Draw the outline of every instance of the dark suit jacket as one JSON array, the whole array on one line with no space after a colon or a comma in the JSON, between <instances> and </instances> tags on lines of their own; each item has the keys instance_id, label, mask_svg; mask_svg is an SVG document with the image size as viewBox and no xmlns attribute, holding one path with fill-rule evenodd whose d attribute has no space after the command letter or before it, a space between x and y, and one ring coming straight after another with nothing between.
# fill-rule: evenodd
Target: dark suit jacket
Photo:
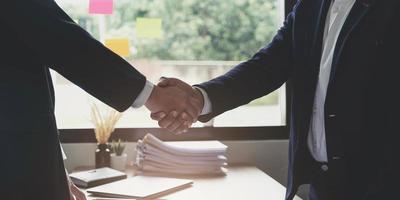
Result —
<instances>
[{"instance_id":1,"label":"dark suit jacket","mask_svg":"<svg viewBox=\"0 0 400 200\"><path fill-rule=\"evenodd\" d=\"M0 9L0 116L0 136L1 140L0 151L0 199L18 199L25 200L30 199L69 200L69 195L54 115L54 100L53 89L49 69L52 68L86 91L119 111L123 111L131 106L145 84L145 77L117 55L111 52L77 25L53 1L41 0L13 0L2 2Z\"/></svg>"},{"instance_id":2,"label":"dark suit jacket","mask_svg":"<svg viewBox=\"0 0 400 200\"><path fill-rule=\"evenodd\" d=\"M349 199L398 199L396 195L398 188L400 149L398 143L399 104L397 92L399 88L398 80L400 36L399 26L400 8L398 0L357 0L341 32L335 50L330 80L325 105L326 138L329 163L328 175L330 188L335 195L331 198L340 200ZM299 185L310 182L310 170L311 161L306 142L312 109L321 56L321 48L326 15L330 4L330 0L299 0L272 42L263 48L250 59L240 64L224 75L199 85L208 93L212 103L213 112L201 118L204 122L215 116L265 95L273 91L289 80L291 85L291 102L289 159L287 199L291 199Z\"/></svg>"}]
</instances>

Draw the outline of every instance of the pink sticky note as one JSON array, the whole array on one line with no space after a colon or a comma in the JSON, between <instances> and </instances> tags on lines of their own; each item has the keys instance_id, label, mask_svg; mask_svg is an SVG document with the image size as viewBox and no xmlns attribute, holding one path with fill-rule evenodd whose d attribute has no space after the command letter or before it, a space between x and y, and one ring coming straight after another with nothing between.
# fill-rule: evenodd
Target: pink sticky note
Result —
<instances>
[{"instance_id":1,"label":"pink sticky note","mask_svg":"<svg viewBox=\"0 0 400 200\"><path fill-rule=\"evenodd\" d=\"M90 0L89 5L89 13L92 14L112 14L113 12L113 0Z\"/></svg>"}]
</instances>

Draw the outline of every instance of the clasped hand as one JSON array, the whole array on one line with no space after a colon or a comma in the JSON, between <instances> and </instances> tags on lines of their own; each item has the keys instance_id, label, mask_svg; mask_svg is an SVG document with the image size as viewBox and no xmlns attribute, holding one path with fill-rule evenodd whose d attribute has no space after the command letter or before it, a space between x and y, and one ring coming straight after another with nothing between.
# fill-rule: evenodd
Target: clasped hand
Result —
<instances>
[{"instance_id":1,"label":"clasped hand","mask_svg":"<svg viewBox=\"0 0 400 200\"><path fill-rule=\"evenodd\" d=\"M196 122L198 117L200 114L204 104L201 92L182 81L174 78L162 78L160 82L155 86L151 95L146 103L146 107L151 111L151 119L158 121L158 125L162 128L164 128L173 133L178 134L185 132Z\"/></svg>"}]
</instances>

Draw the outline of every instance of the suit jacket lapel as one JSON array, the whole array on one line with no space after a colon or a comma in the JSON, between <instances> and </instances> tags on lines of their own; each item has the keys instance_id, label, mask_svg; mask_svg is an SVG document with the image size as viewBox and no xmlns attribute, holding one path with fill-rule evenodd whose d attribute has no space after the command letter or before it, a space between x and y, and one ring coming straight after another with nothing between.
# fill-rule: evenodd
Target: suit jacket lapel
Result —
<instances>
[{"instance_id":1,"label":"suit jacket lapel","mask_svg":"<svg viewBox=\"0 0 400 200\"><path fill-rule=\"evenodd\" d=\"M340 59L343 48L345 45L347 40L351 33L354 29L366 15L375 2L375 0L357 0L354 5L346 20L345 24L343 26L337 41L333 58L329 83L330 86L332 81L333 81L336 74L337 69L338 65L338 62Z\"/></svg>"},{"instance_id":2,"label":"suit jacket lapel","mask_svg":"<svg viewBox=\"0 0 400 200\"><path fill-rule=\"evenodd\" d=\"M320 0L319 3L321 3L317 6L319 7L319 11L316 22L314 33L314 38L312 46L312 50L313 48L311 59L312 57L311 63L312 61L311 65L315 70L316 74L316 78L318 76L319 68L320 61L322 53L322 48L326 19L332 0Z\"/></svg>"},{"instance_id":3,"label":"suit jacket lapel","mask_svg":"<svg viewBox=\"0 0 400 200\"><path fill-rule=\"evenodd\" d=\"M306 101L309 105L304 106L312 108L314 100L318 77L322 52L323 36L324 36L325 24L326 19L332 0L314 0L315 3L313 9L314 14L311 22L312 24L312 28L311 32L313 39L310 45L310 56L307 62L307 78L305 79L307 86L309 89L305 95L307 99ZM307 121L307 122L298 127L301 133L300 135L304 138L300 141L305 141L308 134L309 127L311 116L312 109L309 109L307 115L306 113L307 118L303 120Z\"/></svg>"},{"instance_id":4,"label":"suit jacket lapel","mask_svg":"<svg viewBox=\"0 0 400 200\"><path fill-rule=\"evenodd\" d=\"M325 23L329 8L332 0L312 0L316 3L311 4L315 7L312 8L313 14L312 18L310 22L312 25L310 33L311 33L313 38L310 45L310 55L307 61L307 77L305 80L308 88L307 93L308 94L304 94L307 98L306 102L310 103L304 107L312 107L314 101L315 93L318 77L319 69L319 65L322 53L322 47L324 31L325 27ZM309 109L307 115L306 113L307 118L303 120L308 122L298 126L299 131L302 138L301 141L305 141L308 134L309 124L311 117L311 113L312 109Z\"/></svg>"}]
</instances>

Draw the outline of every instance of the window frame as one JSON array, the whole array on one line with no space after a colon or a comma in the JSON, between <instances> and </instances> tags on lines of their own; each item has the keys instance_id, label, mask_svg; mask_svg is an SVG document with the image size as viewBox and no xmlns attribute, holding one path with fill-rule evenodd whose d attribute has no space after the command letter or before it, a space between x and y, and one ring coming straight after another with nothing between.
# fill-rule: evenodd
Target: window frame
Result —
<instances>
[{"instance_id":1,"label":"window frame","mask_svg":"<svg viewBox=\"0 0 400 200\"><path fill-rule=\"evenodd\" d=\"M191 128L187 133L180 135L166 134L165 130L158 128L117 128L113 134L112 134L110 139L121 139L128 142L135 142L144 137L146 133L151 133L157 137L165 141L179 141L192 140L196 141L205 140L228 140L232 141L249 140L285 140L289 139L290 119L291 108L290 104L291 100L291 85L289 80L286 84L286 125L278 126L241 127L201 127ZM85 128L87 129L59 129L59 135L61 143L97 143L93 129ZM285 16L290 12L297 0L284 0L285 8Z\"/></svg>"}]
</instances>

